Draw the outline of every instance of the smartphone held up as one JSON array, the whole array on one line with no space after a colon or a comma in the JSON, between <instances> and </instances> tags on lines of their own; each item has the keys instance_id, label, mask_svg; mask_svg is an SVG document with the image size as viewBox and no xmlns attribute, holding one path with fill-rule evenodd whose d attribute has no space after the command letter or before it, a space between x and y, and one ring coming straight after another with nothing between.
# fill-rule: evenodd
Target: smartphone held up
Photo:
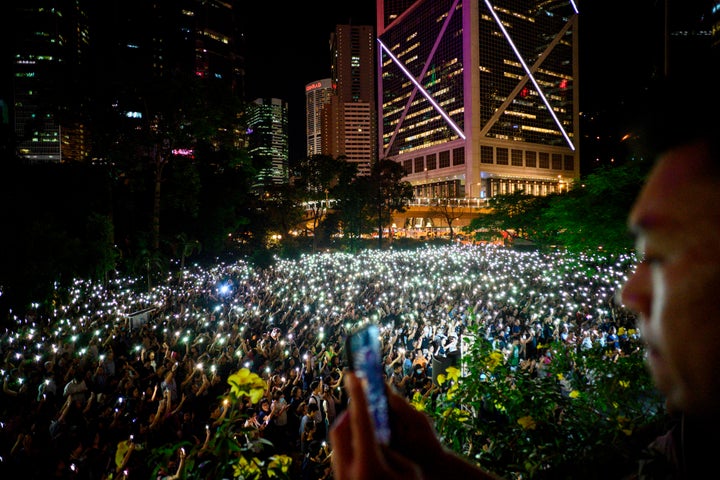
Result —
<instances>
[{"instance_id":1,"label":"smartphone held up","mask_svg":"<svg viewBox=\"0 0 720 480\"><path fill-rule=\"evenodd\" d=\"M374 422L375 434L378 442L388 445L390 438L389 408L386 393L386 384L383 376L379 327L374 324L367 324L348 335L346 342L346 349L349 366L362 382L371 415Z\"/></svg>"}]
</instances>

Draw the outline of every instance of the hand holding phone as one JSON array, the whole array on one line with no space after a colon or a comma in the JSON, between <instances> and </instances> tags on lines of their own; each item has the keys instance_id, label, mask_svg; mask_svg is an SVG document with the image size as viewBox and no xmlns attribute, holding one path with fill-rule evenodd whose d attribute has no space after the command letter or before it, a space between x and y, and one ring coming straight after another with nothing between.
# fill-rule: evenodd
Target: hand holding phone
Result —
<instances>
[{"instance_id":1,"label":"hand holding phone","mask_svg":"<svg viewBox=\"0 0 720 480\"><path fill-rule=\"evenodd\" d=\"M378 326L374 324L367 324L349 335L346 340L346 348L348 364L362 382L371 416L374 422L376 439L382 444L389 445L390 437L389 408L386 393L386 385L383 375L380 343L379 336L380 332Z\"/></svg>"}]
</instances>

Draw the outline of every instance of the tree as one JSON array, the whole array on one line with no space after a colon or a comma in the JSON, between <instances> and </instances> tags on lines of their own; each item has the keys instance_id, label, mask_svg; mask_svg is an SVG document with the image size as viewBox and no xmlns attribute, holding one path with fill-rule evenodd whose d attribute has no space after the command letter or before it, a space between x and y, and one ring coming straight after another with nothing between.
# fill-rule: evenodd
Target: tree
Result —
<instances>
[{"instance_id":1,"label":"tree","mask_svg":"<svg viewBox=\"0 0 720 480\"><path fill-rule=\"evenodd\" d=\"M347 163L348 167L342 172L338 183L332 192L336 203L337 216L346 245L352 250L359 248L361 236L372 231L374 223L373 219L375 210L371 200L374 190L372 179L368 176L358 176L356 164Z\"/></svg>"},{"instance_id":2,"label":"tree","mask_svg":"<svg viewBox=\"0 0 720 480\"><path fill-rule=\"evenodd\" d=\"M462 213L462 207L452 198L437 198L435 204L431 206L431 211L434 215L438 216L444 220L448 226L451 242L454 238L453 224L455 220L459 219Z\"/></svg>"},{"instance_id":3,"label":"tree","mask_svg":"<svg viewBox=\"0 0 720 480\"><path fill-rule=\"evenodd\" d=\"M403 213L407 208L408 203L413 197L413 191L410 183L401 179L407 174L401 164L390 159L382 159L372 164L370 178L372 183L373 191L371 197L375 210L379 245L382 249L382 235L384 227L392 222L392 215L396 212Z\"/></svg>"},{"instance_id":4,"label":"tree","mask_svg":"<svg viewBox=\"0 0 720 480\"><path fill-rule=\"evenodd\" d=\"M465 231L474 232L476 237L485 240L491 240L503 236L507 236L507 232L511 230L522 236L532 236L538 227L539 212L547 205L549 197L525 195L523 191L519 190L510 194L494 196L488 200L489 213L482 213L471 221Z\"/></svg>"},{"instance_id":5,"label":"tree","mask_svg":"<svg viewBox=\"0 0 720 480\"><path fill-rule=\"evenodd\" d=\"M295 170L296 175L293 184L298 189L300 197L309 213L309 221L313 235L313 252L317 247L317 229L321 220L327 213L327 204L330 192L338 183L340 175L344 168L346 161L343 156L336 159L331 156L318 154L301 160Z\"/></svg>"},{"instance_id":6,"label":"tree","mask_svg":"<svg viewBox=\"0 0 720 480\"><path fill-rule=\"evenodd\" d=\"M252 225L258 224L259 229L253 229L253 233L262 238L263 248L269 248L280 249L280 255L295 254L299 249L300 240L297 235L297 231L302 228L305 218L305 212L300 191L292 185L284 184L271 184L264 187L262 193L258 195L256 199L260 216Z\"/></svg>"},{"instance_id":7,"label":"tree","mask_svg":"<svg viewBox=\"0 0 720 480\"><path fill-rule=\"evenodd\" d=\"M501 350L495 349L476 326L471 326L466 337L468 349L463 355L463 371L454 368L438 376L439 391L432 399L414 398L414 404L430 415L441 439L451 449L504 478L566 479L631 478L628 474L637 471L637 461L646 445L655 437L666 430L664 404L644 364L644 353L639 340L631 340L632 346L626 354L611 356L601 344L584 351L573 345L556 342L546 346L552 353L552 361L546 367L546 374L538 375L531 362L524 362L520 368L511 365Z\"/></svg>"},{"instance_id":8,"label":"tree","mask_svg":"<svg viewBox=\"0 0 720 480\"><path fill-rule=\"evenodd\" d=\"M595 251L599 249L612 253L625 251L632 247L632 240L627 231L626 222L627 215L647 173L649 163L641 161L632 161L619 166L600 168L592 174L576 182L568 193L551 195L543 197L524 195L522 191L507 195L498 195L489 200L491 211L474 218L466 229L475 232L477 238L483 235L497 236L501 231L513 230L543 246L560 245L573 251Z\"/></svg>"},{"instance_id":9,"label":"tree","mask_svg":"<svg viewBox=\"0 0 720 480\"><path fill-rule=\"evenodd\" d=\"M102 215L95 212L91 212L87 220L87 228L88 248L86 253L88 265L92 272L92 277L107 282L108 274L115 269L120 256L120 252L114 244L114 233L112 221L107 215Z\"/></svg>"},{"instance_id":10,"label":"tree","mask_svg":"<svg viewBox=\"0 0 720 480\"><path fill-rule=\"evenodd\" d=\"M250 236L257 237L255 230L262 226L255 221L259 215L257 211L256 199L251 187L257 172L252 166L244 150L224 149L216 151L207 146L200 149L199 156L202 160L198 164L201 185L198 217L192 231L203 245L203 254L209 258L216 258L239 246L237 239L242 236Z\"/></svg>"},{"instance_id":11,"label":"tree","mask_svg":"<svg viewBox=\"0 0 720 480\"><path fill-rule=\"evenodd\" d=\"M542 225L537 238L544 243L560 244L573 251L596 250L600 248L608 252L622 252L632 247L632 238L628 235L626 221L628 213L634 200L638 193L650 163L635 161L620 166L600 169L578 182L568 194L554 197L538 215L538 225Z\"/></svg>"},{"instance_id":12,"label":"tree","mask_svg":"<svg viewBox=\"0 0 720 480\"><path fill-rule=\"evenodd\" d=\"M104 150L98 154L107 156L118 172L119 187L128 203L119 207L125 216L117 219L125 228L118 229L126 243L123 248L139 251L137 244L145 239L147 247L159 252L161 246L172 245L177 235L183 232L201 242L206 250L213 252L219 241L199 237L217 233L226 238L239 225L233 224L229 230L225 220L220 228L209 221L219 216L216 207L233 215L239 214L238 195L232 194L208 207L201 203L211 201L214 194L228 193L226 189L212 190L218 184L228 184L218 178L226 175L232 178L233 188L241 192L241 202L248 202L247 194L253 174L247 154L239 141L242 130L244 104L228 89L211 80L175 74L169 78L154 79L144 84L128 86L122 97L130 104L135 104L142 113L142 119L120 119L109 116L98 137Z\"/></svg>"},{"instance_id":13,"label":"tree","mask_svg":"<svg viewBox=\"0 0 720 480\"><path fill-rule=\"evenodd\" d=\"M190 256L201 251L201 245L199 241L195 239L190 239L185 233L181 233L176 236L176 241L175 246L177 251L179 251L180 259L180 263L178 275L180 276L185 268L185 260Z\"/></svg>"}]
</instances>

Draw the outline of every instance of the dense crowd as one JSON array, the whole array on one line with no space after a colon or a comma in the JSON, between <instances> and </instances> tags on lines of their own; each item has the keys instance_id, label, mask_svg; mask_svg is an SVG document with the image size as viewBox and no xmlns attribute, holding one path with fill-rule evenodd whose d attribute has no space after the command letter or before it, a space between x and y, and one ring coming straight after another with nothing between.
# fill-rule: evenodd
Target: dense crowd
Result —
<instances>
[{"instance_id":1,"label":"dense crowd","mask_svg":"<svg viewBox=\"0 0 720 480\"><path fill-rule=\"evenodd\" d=\"M461 357L463 334L476 325L511 364L542 370L545 352L539 346L557 340L586 349L598 343L621 351L626 340L635 334L632 317L614 304L614 297L634 259L629 256L613 258L554 253L524 252L501 247L452 245L408 251L370 250L359 253L320 253L293 260L279 260L270 268L260 269L242 261L207 269L195 266L174 274L163 284L143 293L136 279L118 279L104 284L78 280L66 294L58 292L57 304L49 311L31 310L7 319L13 325L0 336L3 388L0 398L0 471L6 479L21 471L23 478L149 478L158 466L149 461L153 449L186 441L202 452L225 416L229 376L244 368L262 377L268 385L261 399L244 405L247 421L267 443L259 444L260 456L280 453L291 457L293 478L331 478L331 448L326 441L327 429L348 403L342 386L344 335L369 320L381 324L385 375L391 386L408 396L433 390L433 364L443 364ZM185 462L185 451L179 449L167 464L159 466L159 478L175 478Z\"/></svg>"}]
</instances>

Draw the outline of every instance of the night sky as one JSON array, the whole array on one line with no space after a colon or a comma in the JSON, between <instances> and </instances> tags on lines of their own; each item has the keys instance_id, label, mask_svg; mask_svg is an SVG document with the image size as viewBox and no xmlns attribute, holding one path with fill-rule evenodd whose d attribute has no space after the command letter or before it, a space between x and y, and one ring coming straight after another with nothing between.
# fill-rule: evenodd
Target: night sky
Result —
<instances>
[{"instance_id":1,"label":"night sky","mask_svg":"<svg viewBox=\"0 0 720 480\"><path fill-rule=\"evenodd\" d=\"M308 4L306 9L299 8L285 9L285 5L274 2L253 2L242 6L247 13L247 54L246 65L247 96L249 100L259 97L277 97L289 101L291 135L290 139L291 159L301 158L304 154L304 85L312 81L329 76L330 61L329 38L336 24L375 25L375 2L371 0L342 1L332 0L318 0ZM648 31L661 7L661 0L589 0L575 2L580 5L580 82L581 110L594 110L632 91L653 71L654 54L661 45L662 39Z\"/></svg>"},{"instance_id":2,"label":"night sky","mask_svg":"<svg viewBox=\"0 0 720 480\"><path fill-rule=\"evenodd\" d=\"M291 160L305 157L305 103L304 88L306 84L316 80L330 77L330 36L337 24L375 25L375 4L373 0L340 1L334 0L316 0L290 9L281 3L262 1L243 6L243 10L248 12L247 19L250 23L247 30L246 89L248 100L260 97L272 97L284 99L289 103L290 142Z\"/></svg>"}]
</instances>

